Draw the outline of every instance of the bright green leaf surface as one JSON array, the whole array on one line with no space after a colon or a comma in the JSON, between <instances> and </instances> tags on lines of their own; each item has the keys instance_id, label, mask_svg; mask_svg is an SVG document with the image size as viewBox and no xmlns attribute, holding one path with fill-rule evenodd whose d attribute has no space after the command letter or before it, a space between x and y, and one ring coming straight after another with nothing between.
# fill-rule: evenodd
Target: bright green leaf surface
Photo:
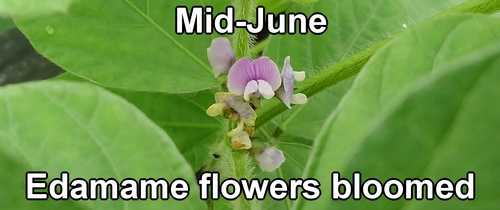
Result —
<instances>
[{"instance_id":1,"label":"bright green leaf surface","mask_svg":"<svg viewBox=\"0 0 500 210\"><path fill-rule=\"evenodd\" d=\"M327 163L322 162L316 173L327 174L331 173L330 169L338 170L348 178L353 171L360 171L366 177L375 177L383 181L393 177L401 178L422 178L427 177L433 180L448 178L454 182L461 178L465 178L468 171L475 171L475 201L460 201L455 197L448 201L441 201L437 198L433 201L390 201L384 198L375 203L365 200L352 202L335 202L323 200L313 205L316 209L320 204L327 209L334 207L340 209L425 209L496 209L500 204L497 174L500 173L498 150L500 139L497 133L500 122L500 98L498 77L500 79L500 44L491 50L476 54L456 63L451 64L437 72L433 79L416 82L405 96L393 104L392 108L377 117L377 121L360 140L346 150L349 154L340 159L338 167L333 168ZM334 143L332 134L327 129L322 139ZM302 209L308 209L309 203L305 203Z\"/></svg>"},{"instance_id":2,"label":"bright green leaf surface","mask_svg":"<svg viewBox=\"0 0 500 210\"><path fill-rule=\"evenodd\" d=\"M48 1L32 0L0 0L0 15L5 15L12 16L20 18L27 18L40 16L47 15L55 13L67 12L69 6L72 4L73 0L52 0Z\"/></svg>"},{"instance_id":3,"label":"bright green leaf surface","mask_svg":"<svg viewBox=\"0 0 500 210\"><path fill-rule=\"evenodd\" d=\"M454 15L441 18L418 25L401 34L377 54L373 56L357 78L353 86L335 113L330 115L329 123L322 128L329 134L322 137L318 143L304 175L308 177L318 177L322 183L328 183L330 179L330 173L335 170L343 170L346 163L344 159L351 157L352 153L349 149L358 147L363 136L367 130L374 126L374 119L392 103L398 98L417 80L423 77L436 74L442 66L446 66L452 61L463 58L492 44L500 41L500 29L500 20L486 16L466 15ZM321 198L324 206L329 198ZM303 203L302 207L307 209L308 203ZM405 141L401 139L389 139L395 141ZM397 152L393 158L397 155L405 155Z\"/></svg>"},{"instance_id":4,"label":"bright green leaf surface","mask_svg":"<svg viewBox=\"0 0 500 210\"><path fill-rule=\"evenodd\" d=\"M203 91L192 94L171 94L140 92L126 91L114 89L109 89L114 93L119 95L133 104L138 108L150 119L156 124L167 132L174 142L179 150L190 164L195 171L199 169L207 157L209 148L207 148L220 138L222 126L220 118L209 117L204 111L215 102L213 93L209 91ZM54 79L59 80L65 80L85 82L86 81L69 73L66 73Z\"/></svg>"},{"instance_id":5,"label":"bright green leaf surface","mask_svg":"<svg viewBox=\"0 0 500 210\"><path fill-rule=\"evenodd\" d=\"M179 178L187 180L190 185L190 196L183 202L176 201L171 198L167 201L101 201L58 203L65 209L73 209L79 206L83 209L160 209L164 208L181 209L202 209L206 206L198 197L199 192L194 177L194 173L177 149L169 136L132 105L119 97L93 85L59 81L51 81L9 86L0 89L0 153L2 157L2 163L11 164L13 170L2 174L2 186L19 186L24 180L26 170L48 171L50 177L57 177L61 171L69 171L70 178L114 178L120 181L126 178L164 178L169 181ZM2 204L34 206L42 209L45 204L41 205L24 201L25 191L24 186L15 188L2 188L1 193L12 195L0 197ZM7 170L5 165L1 171Z\"/></svg>"},{"instance_id":6,"label":"bright green leaf surface","mask_svg":"<svg viewBox=\"0 0 500 210\"><path fill-rule=\"evenodd\" d=\"M206 56L206 50L212 39L212 35L176 35L175 30L175 8L179 4L172 1L154 0L135 0L113 1L100 0L96 1L80 1L72 6L67 14L53 15L47 17L25 21L15 20L19 27L29 38L36 50L66 70L105 86L130 90L154 92L180 93L193 92L218 86L218 81L214 78ZM214 7L213 13L221 12L230 1L210 1L190 0L182 2L182 6L209 5Z\"/></svg>"}]
</instances>

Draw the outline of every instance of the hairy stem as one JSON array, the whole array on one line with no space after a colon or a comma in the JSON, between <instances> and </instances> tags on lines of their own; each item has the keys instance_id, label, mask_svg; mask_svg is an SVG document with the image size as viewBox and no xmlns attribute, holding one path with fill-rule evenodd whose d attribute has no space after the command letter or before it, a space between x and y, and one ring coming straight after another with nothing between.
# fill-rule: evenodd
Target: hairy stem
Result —
<instances>
[{"instance_id":1,"label":"hairy stem","mask_svg":"<svg viewBox=\"0 0 500 210\"><path fill-rule=\"evenodd\" d=\"M253 178L252 173L253 167L250 161L251 157L246 150L234 150L231 145L231 139L227 136L225 139L224 148L227 152L228 156L228 168L230 169L226 175L229 178L234 178L238 180L245 179L249 180ZM233 45L237 59L244 57L250 57L251 53L250 49L255 38L245 29L236 29L235 34L233 34ZM255 14L255 8L256 0L233 0L233 7L234 5L237 20L245 20L249 22L253 22ZM239 210L250 210L259 209L258 205L254 202L245 199L244 196L240 196L238 199L232 202L232 209ZM231 131L234 127L234 123L229 123L227 127L227 132Z\"/></svg>"},{"instance_id":2,"label":"hairy stem","mask_svg":"<svg viewBox=\"0 0 500 210\"><path fill-rule=\"evenodd\" d=\"M350 57L340 61L299 83L297 87L297 92L301 92L310 97L319 92L357 74L375 52L395 37L393 36L373 45L370 47ZM444 15L462 13L492 14L500 10L500 0L470 0L440 13L428 19L436 18ZM268 103L268 104L257 111L258 117L256 123L256 128L262 125L287 109L279 101L275 100Z\"/></svg>"},{"instance_id":3,"label":"hairy stem","mask_svg":"<svg viewBox=\"0 0 500 210\"><path fill-rule=\"evenodd\" d=\"M237 59L244 57L250 57L250 49L254 42L254 36L245 29L241 29L237 28L233 36L233 45L235 45L235 53ZM248 22L254 22L255 16L255 4L256 4L255 0L234 0L233 5L235 9L235 15L237 20L245 20Z\"/></svg>"}]
</instances>

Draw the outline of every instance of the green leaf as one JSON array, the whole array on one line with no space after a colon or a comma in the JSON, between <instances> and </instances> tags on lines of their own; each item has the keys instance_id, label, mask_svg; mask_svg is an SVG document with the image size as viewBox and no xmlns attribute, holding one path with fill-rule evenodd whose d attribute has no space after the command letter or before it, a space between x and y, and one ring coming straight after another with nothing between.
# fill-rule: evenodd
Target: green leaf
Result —
<instances>
[{"instance_id":1,"label":"green leaf","mask_svg":"<svg viewBox=\"0 0 500 210\"><path fill-rule=\"evenodd\" d=\"M257 0L257 5L262 6L265 8L266 13L272 13L277 14L281 12L283 12L293 3L292 0Z\"/></svg>"},{"instance_id":2,"label":"green leaf","mask_svg":"<svg viewBox=\"0 0 500 210\"><path fill-rule=\"evenodd\" d=\"M67 12L69 6L72 4L73 0L52 0L48 1L32 0L0 0L0 16L5 16L3 15L11 16L19 18L31 18L39 16L47 15L55 13L62 13Z\"/></svg>"},{"instance_id":3,"label":"green leaf","mask_svg":"<svg viewBox=\"0 0 500 210\"><path fill-rule=\"evenodd\" d=\"M500 182L495 174L500 174L498 150L500 139L497 132L500 121L500 92L496 91L500 88L499 80L500 76L500 43L496 46L444 67L436 72L433 78L420 80L413 85L408 92L377 118L377 122L361 137L359 142L352 144L346 151L349 155L343 156L336 166L322 162L315 173L324 178L333 170L338 170L348 178L353 171L361 171L365 179L373 177L383 181L394 177L401 180L405 178L429 178L435 181L446 177L455 182L461 178L466 178L466 173L470 171L475 172L475 201L462 201L454 197L447 201L441 201L437 198L432 201L407 201L403 199L395 202L387 199L379 200L376 204L365 199L360 201L348 202L335 202L322 200L321 205L330 210L332 206L339 209L414 209L496 209L500 204L500 200L497 196L500 192L497 186ZM327 131L321 140L331 141L335 137ZM302 207L307 210L308 202ZM318 208L318 202L313 207Z\"/></svg>"},{"instance_id":4,"label":"green leaf","mask_svg":"<svg viewBox=\"0 0 500 210\"><path fill-rule=\"evenodd\" d=\"M209 147L217 140L221 138L222 122L221 118L208 117L205 112L207 108L215 102L213 93L209 91L201 91L196 93L186 94L170 94L143 92L126 91L117 89L107 89L110 91L124 98L141 110L147 117L169 134L177 148L195 171L201 167L209 153ZM77 77L68 72L55 78L55 80L64 80L86 82L85 80Z\"/></svg>"},{"instance_id":5,"label":"green leaf","mask_svg":"<svg viewBox=\"0 0 500 210\"><path fill-rule=\"evenodd\" d=\"M300 3L313 3L318 1L320 0L294 0L295 2Z\"/></svg>"},{"instance_id":6,"label":"green leaf","mask_svg":"<svg viewBox=\"0 0 500 210\"><path fill-rule=\"evenodd\" d=\"M330 180L330 172L338 170L342 171L350 164L349 159L353 154L353 149L365 144L364 137L373 127L378 125L377 120L381 113L388 110L395 101L399 100L416 81L436 75L452 62L463 59L475 52L482 51L488 46L500 41L500 19L479 15L452 15L430 20L409 29L396 38L371 58L355 81L353 86L335 112L331 114L327 122L324 126L313 151L303 176L310 177L318 177L320 182L327 184ZM410 155L410 147L402 152L393 151L393 158L400 160L408 160L397 156ZM393 142L405 142L405 138L388 138L379 136L378 138ZM319 204L328 205L328 198L320 198ZM299 206L307 209L308 203L301 202ZM424 134L432 130L414 130ZM425 122L413 122L417 125L424 126ZM433 110L429 108L429 113L436 114ZM387 153L386 148L378 151ZM441 109L438 102L435 109ZM412 113L411 109L407 109L407 113ZM420 176L420 174L413 174L410 176ZM371 157L364 157L367 161ZM444 102L442 107L447 108ZM429 124L429 129L434 129ZM428 119L429 123L434 121Z\"/></svg>"},{"instance_id":7,"label":"green leaf","mask_svg":"<svg viewBox=\"0 0 500 210\"><path fill-rule=\"evenodd\" d=\"M32 43L36 50L66 70L103 86L129 90L153 92L180 93L194 92L216 87L220 84L214 77L206 55L206 49L210 46L212 35L176 35L175 30L175 15L177 6L185 6L190 8L195 5L212 5L214 9L213 14L223 11L230 0L218 1L208 1L192 0L184 1L179 5L173 1L155 0L131 0L117 1L98 0L94 1L81 1L73 5L67 14L52 15L44 18L23 21L15 19L18 26Z\"/></svg>"},{"instance_id":8,"label":"green leaf","mask_svg":"<svg viewBox=\"0 0 500 210\"><path fill-rule=\"evenodd\" d=\"M4 87L0 89L0 154L3 162L10 164L13 170L2 174L2 187L24 184L26 171L47 171L50 178L57 177L61 171L68 171L71 178L114 178L119 181L128 178L163 178L170 182L177 178L185 179L190 184L190 196L182 202L174 201L171 196L167 201L162 200L154 201L88 201L68 202L53 204L66 209L73 209L76 205L83 209L158 209L162 208L185 209L202 209L206 206L198 197L199 192L194 177L194 173L175 146L168 135L128 102L105 90L94 85L61 81L46 81ZM1 194L11 194L17 198L13 201L9 200L9 196L0 198L3 207L5 202L15 206L22 205L43 208L46 204L31 203L23 199L26 193L24 186L15 188L2 188ZM2 169L11 168L2 164Z\"/></svg>"}]
</instances>

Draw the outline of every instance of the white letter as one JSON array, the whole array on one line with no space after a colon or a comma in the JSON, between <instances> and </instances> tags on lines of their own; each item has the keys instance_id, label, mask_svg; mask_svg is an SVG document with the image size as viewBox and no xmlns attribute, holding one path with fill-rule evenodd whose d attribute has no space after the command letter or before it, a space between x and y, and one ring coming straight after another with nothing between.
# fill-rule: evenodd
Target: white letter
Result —
<instances>
[{"instance_id":1,"label":"white letter","mask_svg":"<svg viewBox=\"0 0 500 210\"><path fill-rule=\"evenodd\" d=\"M303 183L303 184L302 188L305 190L301 193L304 198L308 200L315 200L320 197L321 193L321 191L319 188L320 184L319 181L318 181L314 179L306 179ZM310 191L312 194L312 195L309 193Z\"/></svg>"},{"instance_id":2,"label":"white letter","mask_svg":"<svg viewBox=\"0 0 500 210\"><path fill-rule=\"evenodd\" d=\"M257 196L257 199L264 199L269 182L269 180L265 178L262 182L262 187L260 184L258 179L254 179L250 180L250 184L249 185L248 180L241 180L242 184L243 192L246 199L249 200L253 199Z\"/></svg>"},{"instance_id":3,"label":"white letter","mask_svg":"<svg viewBox=\"0 0 500 210\"><path fill-rule=\"evenodd\" d=\"M228 200L233 200L237 198L240 194L241 193L241 189L238 181L234 180L236 179L229 179L222 181L221 190L222 197L223 197ZM232 194L229 193L228 190L229 185L232 185L234 190Z\"/></svg>"},{"instance_id":4,"label":"white letter","mask_svg":"<svg viewBox=\"0 0 500 210\"><path fill-rule=\"evenodd\" d=\"M306 34L307 32L307 19L305 15L301 13L296 14L292 13L290 13L288 14L289 24L289 33L291 34L295 34L295 28L296 24L295 24L297 19L299 19L300 32L298 33L302 34Z\"/></svg>"},{"instance_id":5,"label":"white letter","mask_svg":"<svg viewBox=\"0 0 500 210\"><path fill-rule=\"evenodd\" d=\"M433 183L431 180L427 179L420 180L416 179L415 180L407 179L405 181L405 186L406 190L405 195L405 199L409 200L413 198L412 194L413 188L412 190L412 185L415 185L416 192L415 195L416 200L422 200L423 198L423 186L425 183L427 191L427 196L426 196L428 200L432 200L434 195L433 194Z\"/></svg>"},{"instance_id":6,"label":"white letter","mask_svg":"<svg viewBox=\"0 0 500 210\"><path fill-rule=\"evenodd\" d=\"M184 200L189 194L189 186L185 180L181 179L175 179L171 184L171 189L170 189L172 197L177 200ZM180 186L180 187L178 186L179 184Z\"/></svg>"},{"instance_id":7,"label":"white letter","mask_svg":"<svg viewBox=\"0 0 500 210\"><path fill-rule=\"evenodd\" d=\"M404 188L402 182L396 179L390 179L384 183L384 194L387 198L391 200L395 200L400 199L401 195L402 196ZM391 189L391 185L396 185L396 193L394 194L392 194Z\"/></svg>"},{"instance_id":8,"label":"white letter","mask_svg":"<svg viewBox=\"0 0 500 210\"><path fill-rule=\"evenodd\" d=\"M260 33L263 29L264 15L264 7L260 6L257 7L256 16L256 28L254 28L252 23L247 23L247 29L249 33L254 34Z\"/></svg>"},{"instance_id":9,"label":"white letter","mask_svg":"<svg viewBox=\"0 0 500 210\"><path fill-rule=\"evenodd\" d=\"M368 179L367 181L363 183L363 194L366 198L370 200L374 200L378 199L381 195L383 190L382 187L381 183L378 180L374 179ZM375 193L373 194L370 193L370 185L374 185L375 187Z\"/></svg>"},{"instance_id":10,"label":"white letter","mask_svg":"<svg viewBox=\"0 0 500 210\"><path fill-rule=\"evenodd\" d=\"M203 15L202 7L198 7L194 6L192 8L191 14L191 18L190 19L187 13L187 8L184 6L179 6L177 7L176 8L176 33L179 34L185 33L188 34L193 34L194 28L196 24L196 33L200 34L203 33L202 28L202 13ZM185 31L183 30L185 27Z\"/></svg>"},{"instance_id":11,"label":"white letter","mask_svg":"<svg viewBox=\"0 0 500 210\"><path fill-rule=\"evenodd\" d=\"M315 34L321 34L325 32L327 28L327 21L326 17L322 14L318 13L316 13L312 15L309 20L309 30ZM317 19L319 19L319 22L316 22ZM319 26L318 28L315 26Z\"/></svg>"},{"instance_id":12,"label":"white letter","mask_svg":"<svg viewBox=\"0 0 500 210\"><path fill-rule=\"evenodd\" d=\"M49 195L50 195L52 199L57 200L64 199L68 199L68 172L61 172L61 179L56 179L58 178L53 179L49 184ZM57 194L56 188L58 184L59 186L60 184L61 190L60 194Z\"/></svg>"},{"instance_id":13,"label":"white letter","mask_svg":"<svg viewBox=\"0 0 500 210\"><path fill-rule=\"evenodd\" d=\"M268 30L270 34L285 34L285 24L286 26L285 14L278 14L278 17L277 28L274 27L275 25L274 21L275 17L272 13L268 13L267 16Z\"/></svg>"},{"instance_id":14,"label":"white letter","mask_svg":"<svg viewBox=\"0 0 500 210\"><path fill-rule=\"evenodd\" d=\"M120 197L125 200L136 199L139 197L137 193L138 185L137 181L136 181L133 179L124 179L120 184L122 188L120 191Z\"/></svg>"},{"instance_id":15,"label":"white letter","mask_svg":"<svg viewBox=\"0 0 500 210\"><path fill-rule=\"evenodd\" d=\"M141 179L140 182L141 193L140 198L143 199L147 199L147 194L148 196L147 190L149 184L150 187L150 199L154 200L158 199L158 186L161 185L162 193L161 198L164 199L168 199L168 182L164 179L159 178L161 179L156 180L152 179L146 179L148 180Z\"/></svg>"},{"instance_id":16,"label":"white letter","mask_svg":"<svg viewBox=\"0 0 500 210\"><path fill-rule=\"evenodd\" d=\"M361 199L360 193L361 189L361 173L359 172L354 172L353 175L353 191L354 195L353 198L354 200L358 200Z\"/></svg>"},{"instance_id":17,"label":"white letter","mask_svg":"<svg viewBox=\"0 0 500 210\"><path fill-rule=\"evenodd\" d=\"M460 179L456 184L455 190L456 194L456 195L459 199L464 200L468 199L469 200L473 200L474 198L474 179L475 181L474 176L475 176L474 172L468 172L467 175L467 180L463 179ZM465 185L467 186L467 193L465 194L462 193L462 186Z\"/></svg>"},{"instance_id":18,"label":"white letter","mask_svg":"<svg viewBox=\"0 0 500 210\"><path fill-rule=\"evenodd\" d=\"M292 200L296 200L297 198L297 188L303 184L303 180L301 179L291 179L290 182L289 186L290 188L290 193L289 198Z\"/></svg>"},{"instance_id":19,"label":"white letter","mask_svg":"<svg viewBox=\"0 0 500 210\"><path fill-rule=\"evenodd\" d=\"M339 181L339 172L333 172L332 175L332 199L335 200L342 199L340 200L345 200L349 198L351 194L351 184L348 180L344 179L340 179ZM344 194L341 194L340 191L340 186L343 185L344 185L345 190Z\"/></svg>"},{"instance_id":20,"label":"white letter","mask_svg":"<svg viewBox=\"0 0 500 210\"><path fill-rule=\"evenodd\" d=\"M221 34L233 34L234 32L234 25L233 27L234 21L234 8L231 6L227 6L226 9L227 14L221 13L220 12L217 16L216 14L214 22L215 31ZM222 27L221 23L223 19L225 19L227 24L225 28L222 28Z\"/></svg>"},{"instance_id":21,"label":"white letter","mask_svg":"<svg viewBox=\"0 0 500 210\"><path fill-rule=\"evenodd\" d=\"M73 180L72 180L70 184L72 188L71 187L70 193L70 197L75 200L88 200L87 183L84 179L80 179L78 178Z\"/></svg>"},{"instance_id":22,"label":"white letter","mask_svg":"<svg viewBox=\"0 0 500 210\"><path fill-rule=\"evenodd\" d=\"M97 199L97 191L96 193L98 186L99 186L101 190L100 197L101 200L107 200L108 198L108 186L111 186L111 199L115 200L118 199L118 184L116 180L112 179L105 180L103 179L90 179L90 199Z\"/></svg>"},{"instance_id":23,"label":"white letter","mask_svg":"<svg viewBox=\"0 0 500 210\"><path fill-rule=\"evenodd\" d=\"M450 180L446 179L442 179L438 181L436 185L436 196L442 200L446 200L450 199L453 195L453 184Z\"/></svg>"},{"instance_id":24,"label":"white letter","mask_svg":"<svg viewBox=\"0 0 500 210\"><path fill-rule=\"evenodd\" d=\"M280 179L275 179L277 180L273 180L270 185L269 191L271 198L275 199L276 200L280 200L284 199L287 195L287 184L284 180ZM279 187L277 186L278 184L279 186Z\"/></svg>"},{"instance_id":25,"label":"white letter","mask_svg":"<svg viewBox=\"0 0 500 210\"><path fill-rule=\"evenodd\" d=\"M46 184L45 182L41 183L37 182L34 182L34 179L46 179L47 177L47 172L27 172L26 175L27 198L25 199L32 200L46 200L47 198L47 194L43 193L34 193L34 189L44 189L46 188Z\"/></svg>"},{"instance_id":26,"label":"white letter","mask_svg":"<svg viewBox=\"0 0 500 210\"><path fill-rule=\"evenodd\" d=\"M207 200L208 198L208 185L211 185L211 182L207 179L213 175L210 173L203 173L200 180L198 180L198 184L200 187L200 194L201 192L200 198L203 200ZM212 194L212 199L215 199L213 195Z\"/></svg>"}]
</instances>

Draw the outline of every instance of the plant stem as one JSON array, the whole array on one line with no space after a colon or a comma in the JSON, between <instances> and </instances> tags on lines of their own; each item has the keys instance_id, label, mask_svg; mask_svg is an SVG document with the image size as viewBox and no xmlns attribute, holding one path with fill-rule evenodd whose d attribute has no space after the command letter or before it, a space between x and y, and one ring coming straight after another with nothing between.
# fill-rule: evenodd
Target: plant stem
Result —
<instances>
[{"instance_id":1,"label":"plant stem","mask_svg":"<svg viewBox=\"0 0 500 210\"><path fill-rule=\"evenodd\" d=\"M223 177L229 178L233 178L238 180L245 179L249 180L253 178L252 173L253 168L252 165L248 164L250 159L249 155L247 150L234 150L231 145L231 137L226 137L223 144L226 150L225 154L229 154L227 158L228 158L228 165L222 167L228 168L230 170L220 170L228 172ZM237 200L233 201L232 209L239 210L251 210L258 209L258 207L255 203L245 199L244 196L240 196ZM234 126L234 123L230 122L227 127L228 131L232 130Z\"/></svg>"},{"instance_id":2,"label":"plant stem","mask_svg":"<svg viewBox=\"0 0 500 210\"><path fill-rule=\"evenodd\" d=\"M250 156L247 150L234 150L231 145L231 139L228 137L225 138L225 150L230 154L228 158L229 165L230 170L228 172L227 177L239 180L244 179L250 180L252 177L252 173L253 167L250 163ZM254 36L245 29L241 29L237 28L233 37L233 46L235 50L236 58L237 59L244 57L250 57L251 53L250 48L253 44ZM248 22L254 22L256 0L233 0L233 7L234 5L237 20L245 20ZM249 210L258 209L258 205L254 202L245 199L244 196L240 196L236 201L233 201L233 209L238 210ZM227 132L231 131L234 127L234 123L228 123Z\"/></svg>"},{"instance_id":3,"label":"plant stem","mask_svg":"<svg viewBox=\"0 0 500 210\"><path fill-rule=\"evenodd\" d=\"M296 91L303 93L309 97L327 88L337 84L344 80L349 78L357 74L375 52L387 43L394 38L394 35L350 57L340 61L299 83ZM500 0L470 0L468 1L442 12L428 19L433 19L445 15L467 13L488 14L492 14L500 10ZM267 105L256 111L258 116L256 123L256 128L257 128L287 109L283 104L276 100L268 102Z\"/></svg>"},{"instance_id":4,"label":"plant stem","mask_svg":"<svg viewBox=\"0 0 500 210\"><path fill-rule=\"evenodd\" d=\"M250 57L250 48L253 44L254 40L254 36L245 29L241 29L237 28L233 36L233 44L235 45L235 49L236 59L244 57ZM235 15L237 20L245 20L248 22L254 22L255 12L255 0L233 0L233 5L235 9Z\"/></svg>"}]
</instances>

